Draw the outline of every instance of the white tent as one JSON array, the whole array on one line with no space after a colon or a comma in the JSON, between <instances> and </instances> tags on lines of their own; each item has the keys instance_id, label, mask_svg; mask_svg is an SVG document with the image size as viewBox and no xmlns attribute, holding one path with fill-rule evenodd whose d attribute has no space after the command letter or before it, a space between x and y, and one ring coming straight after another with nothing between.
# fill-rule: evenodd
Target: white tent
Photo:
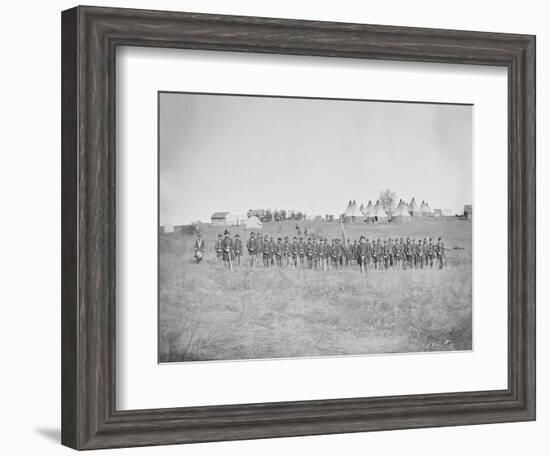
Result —
<instances>
[{"instance_id":1,"label":"white tent","mask_svg":"<svg viewBox=\"0 0 550 456\"><path fill-rule=\"evenodd\" d=\"M423 216L434 216L434 212L426 201L422 201L420 208L421 209L419 209Z\"/></svg>"},{"instance_id":2,"label":"white tent","mask_svg":"<svg viewBox=\"0 0 550 456\"><path fill-rule=\"evenodd\" d=\"M422 215L422 213L418 207L414 197L413 197L411 201L408 206L408 210L410 215L414 217L421 217Z\"/></svg>"},{"instance_id":3,"label":"white tent","mask_svg":"<svg viewBox=\"0 0 550 456\"><path fill-rule=\"evenodd\" d=\"M358 221L362 221L363 219L363 215L358 206L355 200L349 203L343 215L343 221L346 223L354 223Z\"/></svg>"},{"instance_id":4,"label":"white tent","mask_svg":"<svg viewBox=\"0 0 550 456\"><path fill-rule=\"evenodd\" d=\"M409 214L407 205L402 201L401 200L395 211L393 212L392 217L392 221L394 221L398 223L403 223L410 222L411 218L410 214Z\"/></svg>"},{"instance_id":5,"label":"white tent","mask_svg":"<svg viewBox=\"0 0 550 456\"><path fill-rule=\"evenodd\" d=\"M254 215L249 217L248 218L246 222L246 228L249 229L258 229L263 227L263 225L259 218Z\"/></svg>"},{"instance_id":6,"label":"white tent","mask_svg":"<svg viewBox=\"0 0 550 456\"><path fill-rule=\"evenodd\" d=\"M366 218L372 217L373 205L370 199L368 203L365 207L363 212Z\"/></svg>"},{"instance_id":7,"label":"white tent","mask_svg":"<svg viewBox=\"0 0 550 456\"><path fill-rule=\"evenodd\" d=\"M164 231L164 233L172 233L174 232L174 228L172 223L166 223L163 225Z\"/></svg>"},{"instance_id":8,"label":"white tent","mask_svg":"<svg viewBox=\"0 0 550 456\"><path fill-rule=\"evenodd\" d=\"M387 214L381 206L379 202L380 201L377 201L372 211L372 213L371 217L374 218L374 221L386 221L388 220L388 216Z\"/></svg>"}]
</instances>

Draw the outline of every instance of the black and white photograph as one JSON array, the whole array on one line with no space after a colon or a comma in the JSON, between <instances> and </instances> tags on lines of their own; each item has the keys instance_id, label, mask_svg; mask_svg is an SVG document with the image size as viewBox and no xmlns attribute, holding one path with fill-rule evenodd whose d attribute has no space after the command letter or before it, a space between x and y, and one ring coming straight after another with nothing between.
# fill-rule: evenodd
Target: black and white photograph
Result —
<instances>
[{"instance_id":1,"label":"black and white photograph","mask_svg":"<svg viewBox=\"0 0 550 456\"><path fill-rule=\"evenodd\" d=\"M160 363L410 353L472 350L473 106L468 104L288 97L203 93L158 92L159 236L158 240L159 356Z\"/></svg>"}]
</instances>

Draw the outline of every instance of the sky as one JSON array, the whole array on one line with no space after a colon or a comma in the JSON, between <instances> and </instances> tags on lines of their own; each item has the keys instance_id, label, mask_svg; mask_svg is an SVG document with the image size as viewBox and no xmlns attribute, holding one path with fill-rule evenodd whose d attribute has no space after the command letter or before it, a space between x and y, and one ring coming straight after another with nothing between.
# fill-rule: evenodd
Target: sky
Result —
<instances>
[{"instance_id":1,"label":"sky","mask_svg":"<svg viewBox=\"0 0 550 456\"><path fill-rule=\"evenodd\" d=\"M185 224L196 221L208 222L213 212L244 214L250 209L262 208L302 210L309 215L342 214L350 199L359 203L375 202L381 190L390 189L407 202L414 196L419 205L424 199L433 207L462 211L464 205L472 202L472 105L430 104L398 102L218 95L161 92L159 96L159 223Z\"/></svg>"}]
</instances>

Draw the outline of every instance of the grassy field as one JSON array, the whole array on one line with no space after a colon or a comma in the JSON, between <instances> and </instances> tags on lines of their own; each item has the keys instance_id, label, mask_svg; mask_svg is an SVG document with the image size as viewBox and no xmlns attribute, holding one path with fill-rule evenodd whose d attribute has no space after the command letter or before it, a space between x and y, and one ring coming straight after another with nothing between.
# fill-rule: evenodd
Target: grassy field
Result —
<instances>
[{"instance_id":1,"label":"grassy field","mask_svg":"<svg viewBox=\"0 0 550 456\"><path fill-rule=\"evenodd\" d=\"M362 235L370 237L443 237L446 249L447 267L441 270L369 271L367 277L355 269L321 271L287 268L248 268L246 252L241 267L231 271L216 262L213 246L218 233L224 229L204 224L201 229L207 245L205 260L197 265L192 262L194 236L178 233L162 234L159 240L159 354L160 362L356 355L362 354L458 350L471 350L472 330L472 280L471 223L455 218L415 220L408 224L346 225L347 235L352 241ZM340 237L340 225L336 222L300 222L300 228L324 237ZM264 225L262 232L275 237L294 236L296 222L272 222ZM240 227L230 227L231 235L238 233L245 241L249 233Z\"/></svg>"}]
</instances>

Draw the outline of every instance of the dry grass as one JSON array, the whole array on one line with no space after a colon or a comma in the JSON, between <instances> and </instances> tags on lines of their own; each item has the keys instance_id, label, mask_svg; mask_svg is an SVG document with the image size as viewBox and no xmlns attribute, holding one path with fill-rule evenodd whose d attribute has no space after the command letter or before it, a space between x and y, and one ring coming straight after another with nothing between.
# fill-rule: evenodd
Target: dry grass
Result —
<instances>
[{"instance_id":1,"label":"dry grass","mask_svg":"<svg viewBox=\"0 0 550 456\"><path fill-rule=\"evenodd\" d=\"M424 220L402 225L347 226L348 236L354 240L359 234L398 237L443 236L447 247L448 268L440 270L370 271L367 278L356 270L313 271L288 268L250 268L245 265L231 272L216 262L212 249L213 240L220 228L204 226L203 234L208 244L206 258L199 266L191 262L193 237L176 234L163 235L160 240L160 269L159 273L160 319L159 349L161 361L220 360L410 352L471 349L472 332L471 243L471 226L467 221L452 220ZM311 223L307 230L331 237L339 235L339 224ZM263 231L275 235L293 235L294 223L284 222L265 225Z\"/></svg>"}]
</instances>

